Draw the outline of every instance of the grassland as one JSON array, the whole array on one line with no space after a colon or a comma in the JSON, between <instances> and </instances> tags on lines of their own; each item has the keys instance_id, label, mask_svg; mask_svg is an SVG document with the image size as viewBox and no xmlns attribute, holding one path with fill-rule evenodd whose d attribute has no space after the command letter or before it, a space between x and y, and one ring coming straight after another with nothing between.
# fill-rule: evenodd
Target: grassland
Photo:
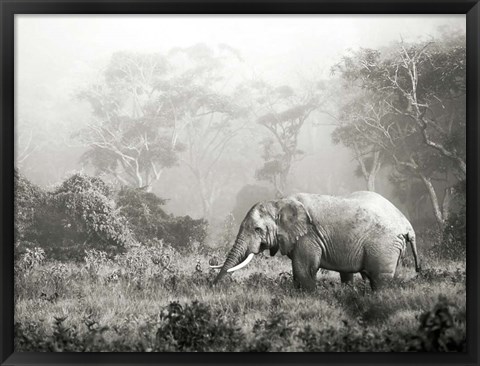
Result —
<instances>
[{"instance_id":1,"label":"grassland","mask_svg":"<svg viewBox=\"0 0 480 366\"><path fill-rule=\"evenodd\" d=\"M111 260L97 252L88 252L83 263L67 263L53 262L40 257L22 258L16 267L15 322L15 351L281 351L465 351L465 263L436 258L425 253L422 274L416 275L408 258L399 268L397 278L375 293L356 274L354 287L341 285L337 272L319 271L317 288L312 294L293 289L290 260L282 257L257 256L248 267L235 273L213 288L211 282L216 273L208 268L208 260L214 254L223 259L223 253L202 253L198 250L185 256L165 246L161 248L136 248Z\"/></svg>"}]
</instances>

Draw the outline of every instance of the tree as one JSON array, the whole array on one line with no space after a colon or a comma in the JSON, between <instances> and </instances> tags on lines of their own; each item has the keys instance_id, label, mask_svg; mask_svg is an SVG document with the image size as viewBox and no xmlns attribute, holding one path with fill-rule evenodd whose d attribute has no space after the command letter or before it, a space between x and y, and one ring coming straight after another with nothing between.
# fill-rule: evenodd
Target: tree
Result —
<instances>
[{"instance_id":1,"label":"tree","mask_svg":"<svg viewBox=\"0 0 480 366\"><path fill-rule=\"evenodd\" d=\"M100 81L79 94L80 98L87 101L92 106L92 120L86 127L74 135L89 148L82 158L83 162L93 165L97 172L105 173L112 176L123 184L150 189L152 182L159 179L164 168L170 167L177 162L177 154L181 147L177 142L177 132L174 115L176 111L173 105L177 101L172 94L165 96L159 87L171 68L166 58L159 54L139 54L127 52L114 53Z\"/></svg>"},{"instance_id":2,"label":"tree","mask_svg":"<svg viewBox=\"0 0 480 366\"><path fill-rule=\"evenodd\" d=\"M444 36L440 40L410 44L400 43L382 53L376 50L362 49L344 58L341 63L334 68L348 84L348 88L357 88L370 95L371 105L377 105L374 113L380 117L373 124L371 117L372 108L358 97L354 102L366 109L351 118L352 114L347 113L347 132L354 131L358 133L345 133L342 125L337 132L340 141L353 147L357 144L373 151L381 151L387 153L397 174L409 176L421 181L429 195L438 225L442 229L449 212L449 203L456 183L465 179L466 170L465 155L465 45L464 34L456 34L452 36Z\"/></svg>"},{"instance_id":3,"label":"tree","mask_svg":"<svg viewBox=\"0 0 480 366\"><path fill-rule=\"evenodd\" d=\"M174 60L179 60L182 66L177 75L172 81L172 85L164 85L164 91L175 89L181 90L183 94L183 105L175 104L175 116L176 124L183 126L179 132L179 136L185 147L185 152L181 156L181 162L187 166L193 177L195 184L195 190L201 201L203 217L210 218L213 204L219 198L223 188L230 180L232 175L227 163L223 159L226 152L232 149L232 143L246 127L248 120L248 109L239 102L238 91L235 85L236 80L231 80L228 67L234 67L241 59L236 51L226 46L215 49L200 44L187 48L175 49L169 56Z\"/></svg>"},{"instance_id":4,"label":"tree","mask_svg":"<svg viewBox=\"0 0 480 366\"><path fill-rule=\"evenodd\" d=\"M44 132L41 130L41 126L36 126L34 127L29 123L22 119L21 118L15 130L16 143L15 156L15 168L24 170L25 165L28 160L34 153L40 149L46 144L46 140Z\"/></svg>"},{"instance_id":5,"label":"tree","mask_svg":"<svg viewBox=\"0 0 480 366\"><path fill-rule=\"evenodd\" d=\"M292 164L297 160L301 158L304 152L298 148L298 137L303 126L311 114L322 106L325 100L323 94L325 90L323 83L315 83L303 89L295 90L291 87L286 85L278 87L274 87L264 82L255 82L250 85L254 105L252 109L257 117L257 122L268 130L270 137L265 138L262 142L264 165L256 173L256 179L272 182L276 191L276 195L280 197L284 195L287 187L287 180Z\"/></svg>"},{"instance_id":6,"label":"tree","mask_svg":"<svg viewBox=\"0 0 480 366\"><path fill-rule=\"evenodd\" d=\"M381 168L388 158L387 150L391 146L386 139L391 138L391 134L390 129L393 124L388 118L385 118L387 112L385 104L381 99L377 99L375 94L359 90L350 100L342 106L340 116L337 118L338 126L332 133L332 138L334 143L340 143L353 150L355 159L360 166L356 173L365 179L366 184L368 191L375 191L375 182L377 175Z\"/></svg>"},{"instance_id":7,"label":"tree","mask_svg":"<svg viewBox=\"0 0 480 366\"><path fill-rule=\"evenodd\" d=\"M163 170L179 163L186 166L191 173L201 200L203 216L208 218L213 203L230 177L219 174L218 166L222 163L221 159L231 142L246 123L246 108L236 103L234 81L230 82L226 65L233 67L240 59L236 51L225 45L213 49L201 43L190 47L173 49L164 54L144 54L116 53L104 75L104 84L94 86L80 95L92 105L95 119L88 127L79 133L79 138L90 147L82 159L91 164L100 172L106 172L125 184L135 187L151 187L152 183L160 178Z\"/></svg>"}]
</instances>

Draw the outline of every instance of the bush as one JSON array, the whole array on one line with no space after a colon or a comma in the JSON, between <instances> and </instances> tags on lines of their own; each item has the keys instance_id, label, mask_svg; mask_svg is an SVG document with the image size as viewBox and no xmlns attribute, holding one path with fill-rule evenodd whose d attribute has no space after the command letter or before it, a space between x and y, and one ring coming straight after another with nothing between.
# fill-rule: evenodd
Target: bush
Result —
<instances>
[{"instance_id":1,"label":"bush","mask_svg":"<svg viewBox=\"0 0 480 366\"><path fill-rule=\"evenodd\" d=\"M47 256L57 259L82 261L85 250L96 249L104 251L111 255L124 251L127 245L133 242L131 234L125 219L120 215L112 198L113 194L111 188L100 179L80 174L74 174L66 180L57 188L47 196L46 204L37 217L36 223L38 235L37 240L46 251Z\"/></svg>"},{"instance_id":2,"label":"bush","mask_svg":"<svg viewBox=\"0 0 480 366\"><path fill-rule=\"evenodd\" d=\"M210 307L197 301L195 301L182 307L178 302L172 302L165 308L161 315L162 326L157 330L156 343L156 351L207 352L205 351L226 352L236 351L243 343L244 335L234 321L221 317L220 313L211 311Z\"/></svg>"},{"instance_id":3,"label":"bush","mask_svg":"<svg viewBox=\"0 0 480 366\"><path fill-rule=\"evenodd\" d=\"M266 319L258 320L253 327L254 338L245 351L254 352L273 352L286 351L287 347L291 346L293 336L295 329L287 318L286 314L282 313L274 313Z\"/></svg>"},{"instance_id":4,"label":"bush","mask_svg":"<svg viewBox=\"0 0 480 366\"><path fill-rule=\"evenodd\" d=\"M354 324L350 324L345 322L345 326L338 328L329 327L329 328L318 330L312 329L309 325L299 331L298 336L303 345L302 347L305 352L401 352L406 351L411 338L411 335L393 331L381 331L377 329L365 329Z\"/></svg>"},{"instance_id":5,"label":"bush","mask_svg":"<svg viewBox=\"0 0 480 366\"><path fill-rule=\"evenodd\" d=\"M38 247L34 247L33 249L26 248L24 253L16 260L15 269L19 271L27 271L36 268L44 262L45 258L45 253L43 249Z\"/></svg>"},{"instance_id":6,"label":"bush","mask_svg":"<svg viewBox=\"0 0 480 366\"><path fill-rule=\"evenodd\" d=\"M89 322L88 318L85 319L85 324L88 329L86 333L82 333L74 326L68 326L65 324L66 316L54 316L53 330L52 334L47 334L41 330L37 323L33 322L25 324L16 321L14 328L15 350L22 352L92 352L109 351L109 345L106 341L103 333L108 330L108 327L98 327L98 324Z\"/></svg>"},{"instance_id":7,"label":"bush","mask_svg":"<svg viewBox=\"0 0 480 366\"><path fill-rule=\"evenodd\" d=\"M176 249L188 249L192 244L203 245L207 234L208 222L203 219L193 219L188 215L186 216L172 217L167 226L168 236L164 239L168 242L174 244Z\"/></svg>"},{"instance_id":8,"label":"bush","mask_svg":"<svg viewBox=\"0 0 480 366\"><path fill-rule=\"evenodd\" d=\"M138 241L143 242L147 242L154 238L164 238L167 234L166 223L169 219L169 215L164 211L162 207L167 201L160 198L153 193L147 192L141 188L132 188L124 186L120 190L117 195L117 204L122 215L127 218L129 225Z\"/></svg>"},{"instance_id":9,"label":"bush","mask_svg":"<svg viewBox=\"0 0 480 366\"><path fill-rule=\"evenodd\" d=\"M38 227L36 224L36 219L44 206L46 198L46 193L39 187L33 184L23 176L16 170L14 172L14 229L15 251L15 258L18 259L20 255L24 254L27 249L32 249L38 245Z\"/></svg>"},{"instance_id":10,"label":"bush","mask_svg":"<svg viewBox=\"0 0 480 366\"><path fill-rule=\"evenodd\" d=\"M451 313L450 305L445 297L441 296L433 309L422 314L420 318L420 325L419 330L420 336L414 338L418 342L410 349L416 351L439 352L466 352L466 335L464 329L461 329L455 325L454 319Z\"/></svg>"},{"instance_id":11,"label":"bush","mask_svg":"<svg viewBox=\"0 0 480 366\"><path fill-rule=\"evenodd\" d=\"M138 246L130 248L127 252L115 257L115 261L120 267L118 271L115 271L109 275L110 281L114 278L116 273L117 279L122 278L126 279L129 284L134 284L136 288L140 290L145 289L145 286L152 283L152 279L158 280L160 284L166 282L166 274L175 272L172 263L178 260L176 251L170 247L162 246L160 242L157 246Z\"/></svg>"},{"instance_id":12,"label":"bush","mask_svg":"<svg viewBox=\"0 0 480 366\"><path fill-rule=\"evenodd\" d=\"M119 192L117 198L117 203L120 208L120 213L126 217L133 232L137 240L144 243L148 243L154 241L163 240L178 249L189 248L193 243L204 244L207 233L207 221L202 219L196 220L188 216L183 216L175 217L166 213L162 207L167 201L152 193L140 188L135 188L123 187Z\"/></svg>"}]
</instances>

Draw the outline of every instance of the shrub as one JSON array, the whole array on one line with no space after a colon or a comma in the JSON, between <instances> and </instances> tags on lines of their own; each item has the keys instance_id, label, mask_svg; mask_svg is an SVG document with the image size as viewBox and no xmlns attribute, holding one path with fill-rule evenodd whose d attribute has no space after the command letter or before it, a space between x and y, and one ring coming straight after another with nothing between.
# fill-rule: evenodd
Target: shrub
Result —
<instances>
[{"instance_id":1,"label":"shrub","mask_svg":"<svg viewBox=\"0 0 480 366\"><path fill-rule=\"evenodd\" d=\"M17 258L25 252L27 248L32 249L38 245L37 239L38 237L38 227L36 224L36 219L44 206L46 197L46 193L39 187L33 184L16 170L14 172L14 228L15 250L15 257Z\"/></svg>"},{"instance_id":2,"label":"shrub","mask_svg":"<svg viewBox=\"0 0 480 366\"><path fill-rule=\"evenodd\" d=\"M418 341L416 345L410 348L413 350L432 352L466 352L466 335L464 329L461 329L455 325L453 315L452 317L450 306L446 298L441 296L433 309L422 314L420 318L420 328L419 326L420 337L415 337Z\"/></svg>"},{"instance_id":3,"label":"shrub","mask_svg":"<svg viewBox=\"0 0 480 366\"><path fill-rule=\"evenodd\" d=\"M166 204L166 200L160 198L153 193L147 192L142 188L132 188L124 186L120 190L117 195L117 204L122 215L127 218L130 227L135 235L136 239L141 242L147 242L154 238L164 238L167 234L166 224L169 219L169 215L161 207Z\"/></svg>"},{"instance_id":4,"label":"shrub","mask_svg":"<svg viewBox=\"0 0 480 366\"><path fill-rule=\"evenodd\" d=\"M50 335L45 332L34 322L23 324L17 321L14 326L15 351L20 352L97 352L110 350L109 345L102 334L109 328L105 327L99 327L97 323L92 324L87 317L85 323L88 332L80 333L76 326L68 326L65 324L66 316L54 316L53 331Z\"/></svg>"},{"instance_id":5,"label":"shrub","mask_svg":"<svg viewBox=\"0 0 480 366\"><path fill-rule=\"evenodd\" d=\"M253 328L254 339L247 346L245 351L254 352L273 352L286 351L290 345L292 347L292 340L295 329L284 313L274 313L267 318L256 322Z\"/></svg>"},{"instance_id":6,"label":"shrub","mask_svg":"<svg viewBox=\"0 0 480 366\"><path fill-rule=\"evenodd\" d=\"M131 248L127 252L115 257L115 261L121 269L117 272L117 276L127 279L129 283L134 284L137 289L142 290L150 283L148 280L154 278L161 279L162 284L165 280L165 274L176 271L171 264L177 253L170 247L165 247L159 245L155 246L136 246Z\"/></svg>"},{"instance_id":7,"label":"shrub","mask_svg":"<svg viewBox=\"0 0 480 366\"><path fill-rule=\"evenodd\" d=\"M85 269L90 276L95 278L98 274L102 266L111 265L111 262L107 256L107 253L105 252L94 249L85 250L85 254L84 258L85 264Z\"/></svg>"},{"instance_id":8,"label":"shrub","mask_svg":"<svg viewBox=\"0 0 480 366\"><path fill-rule=\"evenodd\" d=\"M182 306L177 302L173 302L168 305L161 314L161 318L162 324L157 332L156 339L156 351L177 351L190 352L194 351L199 352L213 351L217 352L226 351L236 351L243 343L244 335L234 321L221 317L219 312L212 311L210 307L197 301Z\"/></svg>"},{"instance_id":9,"label":"shrub","mask_svg":"<svg viewBox=\"0 0 480 366\"><path fill-rule=\"evenodd\" d=\"M36 268L44 262L45 258L45 251L41 248L35 247L32 249L26 248L25 251L16 262L15 269L21 271L27 271Z\"/></svg>"},{"instance_id":10,"label":"shrub","mask_svg":"<svg viewBox=\"0 0 480 366\"><path fill-rule=\"evenodd\" d=\"M123 187L119 192L117 198L117 203L121 212L127 219L132 230L139 242L147 243L157 240L163 240L178 249L190 248L192 244L197 243L203 245L207 234L207 221L202 219L196 220L188 216L183 216L175 217L166 213L162 207L167 201L152 193L140 188L135 188Z\"/></svg>"},{"instance_id":11,"label":"shrub","mask_svg":"<svg viewBox=\"0 0 480 366\"><path fill-rule=\"evenodd\" d=\"M207 234L208 222L203 219L193 219L188 215L186 216L174 217L169 222L167 226L168 233L168 237L165 238L166 241L174 244L175 248L180 250L184 249L188 249L194 244L203 245Z\"/></svg>"},{"instance_id":12,"label":"shrub","mask_svg":"<svg viewBox=\"0 0 480 366\"><path fill-rule=\"evenodd\" d=\"M119 213L112 198L113 194L111 188L104 183L101 179L87 176L82 174L74 174L48 195L46 204L36 221L37 229L39 233L37 240L45 248L48 257L63 260L67 259L81 261L85 250L93 248L104 251L111 255L124 251L127 245L133 242L131 234L124 219Z\"/></svg>"},{"instance_id":13,"label":"shrub","mask_svg":"<svg viewBox=\"0 0 480 366\"><path fill-rule=\"evenodd\" d=\"M362 328L355 324L350 324L344 321L345 326L338 328L331 327L324 329L317 330L307 326L298 332L298 337L302 344L302 347L305 352L398 352L406 351L411 338L408 334L387 330L381 331L375 328L369 329Z\"/></svg>"}]
</instances>

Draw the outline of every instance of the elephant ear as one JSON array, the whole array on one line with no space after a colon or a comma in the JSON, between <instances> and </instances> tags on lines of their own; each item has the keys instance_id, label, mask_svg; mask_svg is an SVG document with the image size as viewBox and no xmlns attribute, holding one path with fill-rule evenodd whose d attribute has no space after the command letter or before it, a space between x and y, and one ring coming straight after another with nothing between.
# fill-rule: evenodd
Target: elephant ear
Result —
<instances>
[{"instance_id":1,"label":"elephant ear","mask_svg":"<svg viewBox=\"0 0 480 366\"><path fill-rule=\"evenodd\" d=\"M307 234L308 230L308 225L312 223L311 217L303 204L295 199L290 199L285 201L280 210L279 209L278 224L283 232L284 231L288 236L287 240L283 240L279 243L281 253L285 255L292 251L294 243L296 243L299 238Z\"/></svg>"}]
</instances>

